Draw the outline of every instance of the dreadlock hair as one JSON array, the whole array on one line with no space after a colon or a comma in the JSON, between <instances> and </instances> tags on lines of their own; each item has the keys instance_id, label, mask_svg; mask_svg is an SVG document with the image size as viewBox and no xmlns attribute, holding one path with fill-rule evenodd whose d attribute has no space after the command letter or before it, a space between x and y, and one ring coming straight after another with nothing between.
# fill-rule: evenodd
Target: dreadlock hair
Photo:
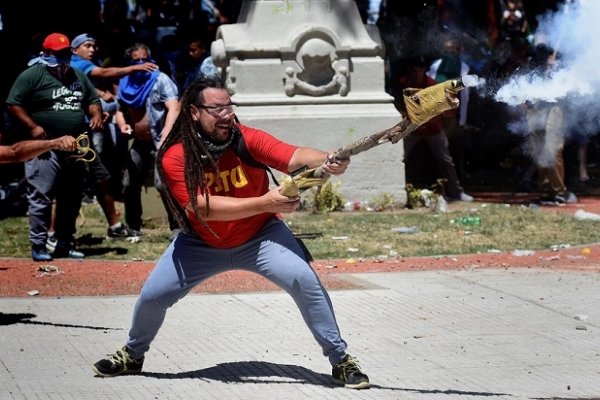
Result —
<instances>
[{"instance_id":1,"label":"dreadlock hair","mask_svg":"<svg viewBox=\"0 0 600 400\"><path fill-rule=\"evenodd\" d=\"M203 139L197 133L199 128L191 116L191 106L203 103L203 91L208 88L225 89L224 81L216 77L201 77L192 82L183 93L181 100L180 112L174 124L157 153L157 170L160 180L164 183L165 189L164 194L168 206L172 211L179 226L191 230L186 210L178 203L172 191L167 183L165 172L162 164L162 160L167 150L174 145L180 143L182 144L185 163L185 178L186 188L190 198L192 209L197 219L207 226L202 217L197 198L198 188L202 189L205 198L207 213L209 209L209 197L205 175L205 170L212 170L219 174L219 168L210 153Z\"/></svg>"}]
</instances>

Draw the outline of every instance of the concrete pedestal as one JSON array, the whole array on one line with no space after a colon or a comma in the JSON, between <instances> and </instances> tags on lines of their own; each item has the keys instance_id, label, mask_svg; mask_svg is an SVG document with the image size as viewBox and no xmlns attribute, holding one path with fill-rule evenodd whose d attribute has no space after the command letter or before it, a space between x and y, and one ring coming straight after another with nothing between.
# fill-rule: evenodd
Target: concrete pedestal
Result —
<instances>
[{"instance_id":1,"label":"concrete pedestal","mask_svg":"<svg viewBox=\"0 0 600 400\"><path fill-rule=\"evenodd\" d=\"M402 118L393 105L393 98L385 92L383 50L378 31L363 24L354 0L257 0L244 2L237 24L221 25L211 48L211 54L223 77L233 100L240 105L237 114L243 123L262 129L288 142L328 150L333 150L366 136L395 125ZM403 205L406 201L402 142L394 145L387 143L355 156L347 173L331 181L340 180L339 190L347 201L368 200L382 193L392 194Z\"/></svg>"}]
</instances>

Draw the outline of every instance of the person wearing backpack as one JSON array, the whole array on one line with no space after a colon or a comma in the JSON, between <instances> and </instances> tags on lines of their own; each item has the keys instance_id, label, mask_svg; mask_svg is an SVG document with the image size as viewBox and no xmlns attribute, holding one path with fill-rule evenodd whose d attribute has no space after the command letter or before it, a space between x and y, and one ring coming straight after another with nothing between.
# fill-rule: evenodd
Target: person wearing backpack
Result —
<instances>
[{"instance_id":1,"label":"person wearing backpack","mask_svg":"<svg viewBox=\"0 0 600 400\"><path fill-rule=\"evenodd\" d=\"M307 147L299 147L284 142L265 132L236 122L235 108L223 81L213 77L203 77L193 82L186 90L181 100L181 110L171 130L164 140L157 154L157 170L164 185L164 196L182 230L162 256L146 281L134 308L132 324L126 344L107 358L99 360L93 367L96 374L104 377L141 372L145 355L164 321L167 310L203 281L219 273L239 269L257 273L279 286L292 296L313 336L332 365L332 375L335 381L351 389L370 388L369 377L361 371L357 360L346 352L347 344L341 336L329 295L309 263L309 257L279 215L295 211L300 203L299 196L288 197L280 193L280 187L271 187L265 167L248 165L233 149L234 143L242 138L248 152L257 162L287 174L305 166L312 168L321 166L329 175L342 175L349 164L349 159L339 160L326 152Z\"/></svg>"}]
</instances>

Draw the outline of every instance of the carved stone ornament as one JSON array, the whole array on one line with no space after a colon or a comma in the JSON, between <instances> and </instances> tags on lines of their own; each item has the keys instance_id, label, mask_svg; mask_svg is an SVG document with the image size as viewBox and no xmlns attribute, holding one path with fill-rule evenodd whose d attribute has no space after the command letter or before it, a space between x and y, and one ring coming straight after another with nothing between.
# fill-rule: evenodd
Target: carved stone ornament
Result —
<instances>
[{"instance_id":1,"label":"carved stone ornament","mask_svg":"<svg viewBox=\"0 0 600 400\"><path fill-rule=\"evenodd\" d=\"M284 82L285 94L290 97L299 94L314 96L325 96L338 94L345 97L349 91L349 79L348 60L338 60L335 46L326 38L318 37L312 37L303 41L296 52L295 63L288 62L285 68Z\"/></svg>"}]
</instances>

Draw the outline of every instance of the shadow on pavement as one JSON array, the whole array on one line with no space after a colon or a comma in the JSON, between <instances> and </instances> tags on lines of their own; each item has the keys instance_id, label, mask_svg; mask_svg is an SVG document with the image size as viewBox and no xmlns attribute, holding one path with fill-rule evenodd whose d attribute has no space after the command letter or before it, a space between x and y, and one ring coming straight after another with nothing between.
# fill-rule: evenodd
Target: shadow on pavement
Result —
<instances>
[{"instance_id":1,"label":"shadow on pavement","mask_svg":"<svg viewBox=\"0 0 600 400\"><path fill-rule=\"evenodd\" d=\"M77 328L89 329L98 330L123 330L123 328L118 328L100 327L85 325L68 324L56 323L41 321L34 321L30 320L38 316L36 314L26 313L18 313L6 314L0 312L0 326L16 324L20 323L20 324L43 325L60 327Z\"/></svg>"},{"instance_id":2,"label":"shadow on pavement","mask_svg":"<svg viewBox=\"0 0 600 400\"><path fill-rule=\"evenodd\" d=\"M222 363L205 369L176 373L166 373L142 372L141 375L158 379L199 379L220 381L226 383L250 383L255 384L259 383L270 384L306 384L319 385L331 388L339 387L328 374L318 373L304 367L296 365L280 364L258 361L241 361L237 362ZM479 392L457 390L419 389L381 386L372 383L370 388L375 389L432 394L449 394L471 396L503 396L510 395L505 393Z\"/></svg>"},{"instance_id":3,"label":"shadow on pavement","mask_svg":"<svg viewBox=\"0 0 600 400\"><path fill-rule=\"evenodd\" d=\"M330 375L318 373L301 366L257 361L241 361L235 362L222 363L215 366L199 370L176 373L164 373L142 372L142 375L159 379L190 379L190 378L221 381L227 383L267 383L271 384L300 383L305 383L322 385L328 387L337 387Z\"/></svg>"}]
</instances>

